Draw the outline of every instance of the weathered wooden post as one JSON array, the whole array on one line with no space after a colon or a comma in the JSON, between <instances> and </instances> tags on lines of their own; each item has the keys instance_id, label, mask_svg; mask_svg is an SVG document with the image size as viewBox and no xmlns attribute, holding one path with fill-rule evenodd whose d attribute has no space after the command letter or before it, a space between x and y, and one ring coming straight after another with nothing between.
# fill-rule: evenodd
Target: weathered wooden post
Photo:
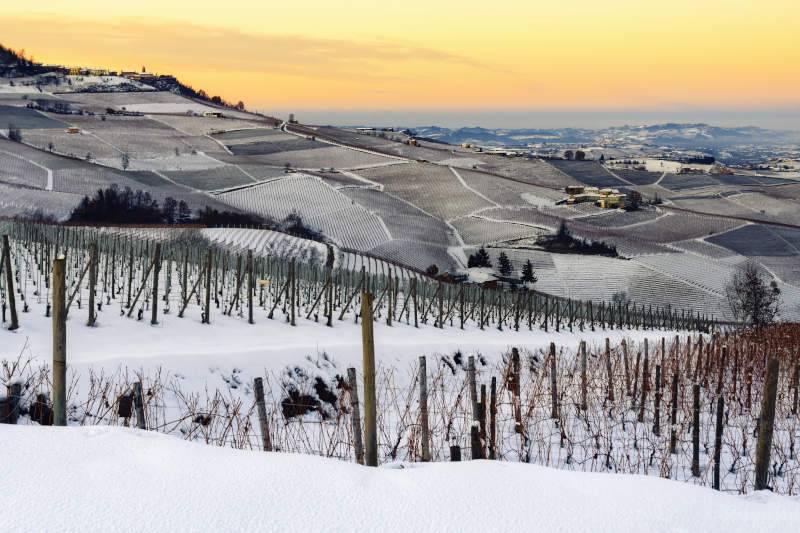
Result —
<instances>
[{"instance_id":1,"label":"weathered wooden post","mask_svg":"<svg viewBox=\"0 0 800 533\"><path fill-rule=\"evenodd\" d=\"M145 412L144 410L142 384L140 380L133 384L133 401L136 418L137 429L146 429Z\"/></svg>"},{"instance_id":2,"label":"weathered wooden post","mask_svg":"<svg viewBox=\"0 0 800 533\"><path fill-rule=\"evenodd\" d=\"M96 322L96 314L95 293L97 284L98 268L98 254L97 243L95 242L90 245L89 254L89 259L90 263L89 270L89 290L88 317L87 326L94 326Z\"/></svg>"},{"instance_id":3,"label":"weathered wooden post","mask_svg":"<svg viewBox=\"0 0 800 533\"><path fill-rule=\"evenodd\" d=\"M792 404L791 412L794 416L798 414L798 406L800 394L800 364L795 364L794 373L794 390Z\"/></svg>"},{"instance_id":4,"label":"weathered wooden post","mask_svg":"<svg viewBox=\"0 0 800 533\"><path fill-rule=\"evenodd\" d=\"M643 365L641 391L641 400L639 408L638 422L644 422L645 416L646 399L649 386L649 350L647 340L645 338L645 351Z\"/></svg>"},{"instance_id":5,"label":"weathered wooden post","mask_svg":"<svg viewBox=\"0 0 800 533\"><path fill-rule=\"evenodd\" d=\"M588 392L587 363L586 345L585 341L580 341L580 355L581 389L580 409L585 412L588 408L588 397L587 399Z\"/></svg>"},{"instance_id":6,"label":"weathered wooden post","mask_svg":"<svg viewBox=\"0 0 800 533\"><path fill-rule=\"evenodd\" d=\"M717 384L716 389L716 394L720 395L722 392L726 366L727 358L727 353L728 349L726 345L722 345L722 350L721 359L719 363Z\"/></svg>"},{"instance_id":7,"label":"weathered wooden post","mask_svg":"<svg viewBox=\"0 0 800 533\"><path fill-rule=\"evenodd\" d=\"M523 432L521 406L521 385L520 358L518 348L512 348L512 374L513 378L512 389L512 400L515 419L515 431L521 435Z\"/></svg>"},{"instance_id":8,"label":"weathered wooden post","mask_svg":"<svg viewBox=\"0 0 800 533\"><path fill-rule=\"evenodd\" d=\"M159 302L158 298L159 286L159 278L161 267L161 243L157 243L155 248L153 274L152 298L151 317L151 325L158 325L158 314Z\"/></svg>"},{"instance_id":9,"label":"weathered wooden post","mask_svg":"<svg viewBox=\"0 0 800 533\"><path fill-rule=\"evenodd\" d=\"M720 394L717 400L716 419L714 457L713 480L713 489L720 490L720 469L722 440L723 424L724 408L724 397Z\"/></svg>"},{"instance_id":10,"label":"weathered wooden post","mask_svg":"<svg viewBox=\"0 0 800 533\"><path fill-rule=\"evenodd\" d=\"M8 385L8 396L7 400L8 404L8 417L5 421L10 424L16 424L19 418L22 393L22 383L19 382L15 382ZM0 415L0 422L4 422L2 413Z\"/></svg>"},{"instance_id":11,"label":"weathered wooden post","mask_svg":"<svg viewBox=\"0 0 800 533\"><path fill-rule=\"evenodd\" d=\"M14 288L14 280L12 268L11 250L8 235L3 235L3 246L2 259L1 263L5 264L6 286L6 298L9 304L10 314L10 324L8 329L12 331L18 329L19 326Z\"/></svg>"},{"instance_id":12,"label":"weathered wooden post","mask_svg":"<svg viewBox=\"0 0 800 533\"><path fill-rule=\"evenodd\" d=\"M637 350L637 352L634 369L633 376L634 379L633 384L631 398L631 409L635 409L637 405L638 398L639 376L639 371L641 359L641 351Z\"/></svg>"},{"instance_id":13,"label":"weathered wooden post","mask_svg":"<svg viewBox=\"0 0 800 533\"><path fill-rule=\"evenodd\" d=\"M372 307L373 303L373 295L365 291L362 295L362 321L361 325L362 334L365 418L364 422L365 438L365 465L370 466L378 466L376 407L375 372L375 363Z\"/></svg>"},{"instance_id":14,"label":"weathered wooden post","mask_svg":"<svg viewBox=\"0 0 800 533\"><path fill-rule=\"evenodd\" d=\"M357 463L363 465L364 463L364 453L359 403L356 371L355 368L348 368L348 382L350 390L351 422L354 444L354 449Z\"/></svg>"},{"instance_id":15,"label":"weathered wooden post","mask_svg":"<svg viewBox=\"0 0 800 533\"><path fill-rule=\"evenodd\" d=\"M764 490L769 488L768 481L769 466L774 427L779 371L779 361L774 357L769 359L763 389L762 402L756 453L755 476L755 490Z\"/></svg>"},{"instance_id":16,"label":"weathered wooden post","mask_svg":"<svg viewBox=\"0 0 800 533\"><path fill-rule=\"evenodd\" d=\"M254 263L252 250L248 250L247 259L247 283L248 305L248 323L252 325L254 322L254 305L253 301L255 289L254 284L255 284Z\"/></svg>"},{"instance_id":17,"label":"weathered wooden post","mask_svg":"<svg viewBox=\"0 0 800 533\"><path fill-rule=\"evenodd\" d=\"M605 353L607 377L608 381L607 394L607 398L611 403L615 400L613 376L611 356L610 343L609 338L605 338Z\"/></svg>"},{"instance_id":18,"label":"weathered wooden post","mask_svg":"<svg viewBox=\"0 0 800 533\"><path fill-rule=\"evenodd\" d=\"M205 276L206 274L205 310L202 322L206 324L210 324L211 305L212 279L213 255L213 251L210 247L207 253ZM202 275L200 272L198 275Z\"/></svg>"},{"instance_id":19,"label":"weathered wooden post","mask_svg":"<svg viewBox=\"0 0 800 533\"><path fill-rule=\"evenodd\" d=\"M485 384L481 384L480 393L479 411L481 456L482 458L486 458L487 440L487 416L488 412L487 403L487 393Z\"/></svg>"},{"instance_id":20,"label":"weathered wooden post","mask_svg":"<svg viewBox=\"0 0 800 533\"><path fill-rule=\"evenodd\" d=\"M461 450L460 446L456 445L451 445L450 448L450 456L451 462L460 462L461 460Z\"/></svg>"},{"instance_id":21,"label":"weathered wooden post","mask_svg":"<svg viewBox=\"0 0 800 533\"><path fill-rule=\"evenodd\" d=\"M134 248L133 243L129 241L129 254L128 269L127 288L127 292L126 307L130 308L132 304L132 288L134 268Z\"/></svg>"},{"instance_id":22,"label":"weathered wooden post","mask_svg":"<svg viewBox=\"0 0 800 533\"><path fill-rule=\"evenodd\" d=\"M472 409L472 421L476 422L479 420L477 391L476 380L476 372L474 356L469 356L468 361L468 367L467 371L468 377L468 385Z\"/></svg>"},{"instance_id":23,"label":"weathered wooden post","mask_svg":"<svg viewBox=\"0 0 800 533\"><path fill-rule=\"evenodd\" d=\"M700 449L699 441L700 429L700 385L696 383L693 386L693 398L692 421L692 461L691 468L692 476L696 477L700 477L700 465L699 461Z\"/></svg>"},{"instance_id":24,"label":"weathered wooden post","mask_svg":"<svg viewBox=\"0 0 800 533\"><path fill-rule=\"evenodd\" d=\"M631 383L629 363L629 358L627 342L623 339L621 342L623 350L623 359L625 384L626 396L631 396Z\"/></svg>"},{"instance_id":25,"label":"weathered wooden post","mask_svg":"<svg viewBox=\"0 0 800 533\"><path fill-rule=\"evenodd\" d=\"M556 365L556 348L555 343L551 342L549 350L550 352L550 372L551 406L551 418L557 420L559 419L558 399Z\"/></svg>"},{"instance_id":26,"label":"weathered wooden post","mask_svg":"<svg viewBox=\"0 0 800 533\"><path fill-rule=\"evenodd\" d=\"M65 279L66 265L66 258L62 255L54 261L52 275L52 298L53 302L52 319L53 378L53 426L66 426L67 421L66 412L66 283Z\"/></svg>"},{"instance_id":27,"label":"weathered wooden post","mask_svg":"<svg viewBox=\"0 0 800 533\"><path fill-rule=\"evenodd\" d=\"M496 427L497 405L497 382L496 377L493 376L491 380L490 389L490 402L489 445L489 459L496 460Z\"/></svg>"},{"instance_id":28,"label":"weathered wooden post","mask_svg":"<svg viewBox=\"0 0 800 533\"><path fill-rule=\"evenodd\" d=\"M326 324L328 328L333 326L333 311L335 303L334 300L334 276L332 267L328 267L328 273L329 281L326 300L327 300L327 320Z\"/></svg>"},{"instance_id":29,"label":"weathered wooden post","mask_svg":"<svg viewBox=\"0 0 800 533\"><path fill-rule=\"evenodd\" d=\"M262 446L264 451L272 451L272 447L264 395L263 380L260 376L254 379L254 389L258 413L259 424L262 437Z\"/></svg>"},{"instance_id":30,"label":"weathered wooden post","mask_svg":"<svg viewBox=\"0 0 800 533\"><path fill-rule=\"evenodd\" d=\"M661 378L661 365L656 365L655 378L654 410L654 416L653 431L654 435L659 436L661 435L660 420L660 410L662 401Z\"/></svg>"},{"instance_id":31,"label":"weathered wooden post","mask_svg":"<svg viewBox=\"0 0 800 533\"><path fill-rule=\"evenodd\" d=\"M678 399L678 374L676 373L672 375L671 392L671 428L669 448L669 454L676 454L677 434L677 421Z\"/></svg>"},{"instance_id":32,"label":"weathered wooden post","mask_svg":"<svg viewBox=\"0 0 800 533\"><path fill-rule=\"evenodd\" d=\"M479 459L483 459L483 452L481 444L479 426L477 422L473 421L472 425L470 426L471 448L471 458L474 460Z\"/></svg>"},{"instance_id":33,"label":"weathered wooden post","mask_svg":"<svg viewBox=\"0 0 800 533\"><path fill-rule=\"evenodd\" d=\"M428 401L427 380L426 357L420 355L419 360L420 399L419 401L420 407L420 415L422 446L422 461L427 462L431 460L430 449L430 435L428 415Z\"/></svg>"},{"instance_id":34,"label":"weathered wooden post","mask_svg":"<svg viewBox=\"0 0 800 533\"><path fill-rule=\"evenodd\" d=\"M290 291L290 322L292 326L296 326L296 311L298 303L297 300L297 294L298 288L296 278L296 273L297 267L295 258L292 258L290 264L290 283L289 287ZM369 315L371 321L372 319L372 307L370 303L370 313ZM362 312L362 320L364 320L364 316ZM365 389L365 400L367 393Z\"/></svg>"}]
</instances>

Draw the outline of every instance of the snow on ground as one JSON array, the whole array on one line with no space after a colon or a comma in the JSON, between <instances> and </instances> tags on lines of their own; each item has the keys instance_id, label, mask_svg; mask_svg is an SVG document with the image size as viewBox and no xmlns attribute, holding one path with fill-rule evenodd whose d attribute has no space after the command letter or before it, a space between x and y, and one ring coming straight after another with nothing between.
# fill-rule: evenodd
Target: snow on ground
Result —
<instances>
[{"instance_id":1,"label":"snow on ground","mask_svg":"<svg viewBox=\"0 0 800 533\"><path fill-rule=\"evenodd\" d=\"M458 532L481 531L689 531L747 533L797 530L800 525L800 499L760 492L747 496L734 496L655 477L578 473L524 464L477 461L457 463L391 464L375 469L313 456L234 450L196 444L156 433L109 427L60 428L6 425L0 432L0 447L3 451L0 474L5 489L0 492L0 505L6 511L3 523L5 531L417 531Z\"/></svg>"},{"instance_id":2,"label":"snow on ground","mask_svg":"<svg viewBox=\"0 0 800 533\"><path fill-rule=\"evenodd\" d=\"M166 171L177 170L177 171L202 170L225 166L225 164L201 152L193 154L187 153L183 153L179 155L147 159L143 159L135 158L130 161L130 170Z\"/></svg>"},{"instance_id":3,"label":"snow on ground","mask_svg":"<svg viewBox=\"0 0 800 533\"><path fill-rule=\"evenodd\" d=\"M99 312L98 325L92 328L85 326L87 311L72 307L68 319L67 349L68 365L79 372L89 366L113 369L121 365L146 370L159 367L185 375L196 387L204 388L210 366L239 367L249 380L266 370L278 372L288 365L304 364L306 357L327 353L340 368L361 366L361 326L353 323L352 317L343 321L334 320L333 328L327 327L321 317L320 322L298 318L296 327L290 327L278 309L273 320L268 320L262 310L256 310L254 325L248 325L246 318L224 316L219 312L212 312L212 325L202 325L197 306L189 306L184 318L178 318L175 309L168 315L160 314L158 326L149 325L149 311L141 322L120 315L119 306L112 304ZM421 323L419 329L403 323L390 327L377 320L374 325L375 333L376 359L383 365L403 367L423 355L453 354L457 349L466 355L480 353L490 360L497 360L513 346L533 350L547 347L551 341L574 350L581 339L599 346L606 336L615 345L625 337L640 341L647 337L654 343L663 336L669 338L674 334L657 331L639 331L601 330L570 333L567 329L561 332L497 330L491 327L483 331L474 326L462 331L455 327L447 327L443 330ZM51 319L45 317L44 307L29 298L30 312L20 314L21 328L13 333L0 328L0 361L14 359L27 347L26 352L44 362L52 361Z\"/></svg>"}]
</instances>

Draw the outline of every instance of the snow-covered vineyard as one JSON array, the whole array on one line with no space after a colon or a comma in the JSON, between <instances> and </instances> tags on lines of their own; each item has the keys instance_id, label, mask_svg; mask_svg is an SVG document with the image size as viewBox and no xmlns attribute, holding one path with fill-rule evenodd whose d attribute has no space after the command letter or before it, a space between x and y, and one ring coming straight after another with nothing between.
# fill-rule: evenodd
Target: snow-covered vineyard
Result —
<instances>
[{"instance_id":1,"label":"snow-covered vineyard","mask_svg":"<svg viewBox=\"0 0 800 533\"><path fill-rule=\"evenodd\" d=\"M800 474L796 449L800 428L797 411L798 333L792 329L763 338L675 336L661 331L499 336L470 328L459 339L422 325L415 341L405 346L402 328L376 324L377 453L379 463L465 460L483 458L543 465L571 471L638 474L712 487L718 478L721 491L747 494L753 488L767 353L777 353L780 364L769 485L776 493L798 495ZM363 453L360 431L365 405L358 403L363 381L357 325L344 326L332 337L321 324L301 325L297 331L275 321L261 332L230 317L218 317L217 333L194 312L182 319L166 316L163 324L155 328L115 314L100 314L96 328L87 328L81 315L70 316L70 337L67 414L71 426L137 426L192 441L242 449L296 452L359 462ZM31 303L18 334L1 331L5 345L19 351L4 361L4 382L17 385L19 424L47 425L51 416L50 375L46 359L49 321L41 304ZM263 379L265 419L260 418L255 378ZM141 412L131 403L137 382L142 386ZM233 339L222 340L218 331L233 333Z\"/></svg>"},{"instance_id":2,"label":"snow-covered vineyard","mask_svg":"<svg viewBox=\"0 0 800 533\"><path fill-rule=\"evenodd\" d=\"M12 399L3 404L28 424L48 424L52 415L51 379L46 357L52 311L50 261L65 252L67 310L74 357L66 395L69 425L136 425L192 440L244 449L274 449L359 461L363 452L357 388L364 382L358 359L360 341L352 339L365 312L373 314L379 340L375 390L379 462L489 458L533 463L573 470L644 474L705 485L736 493L747 493L754 485L758 429L768 357L777 356L780 365L769 485L777 492L797 495L800 470L796 456L799 334L791 325L766 336L711 337L674 331L719 327L711 320L668 311L606 306L527 293L525 301L500 291L453 286L400 272L384 276L324 266L328 260L305 264L279 256L228 252L209 243L215 230L152 233L15 223L7 224L12 281L3 280L5 302L17 304L3 319L21 325L13 333L3 330L4 379ZM259 409L255 378L261 378L265 401ZM365 310L362 293L372 292L376 303ZM723 414L717 417L718 398L723 398ZM130 394L141 386L140 404Z\"/></svg>"},{"instance_id":3,"label":"snow-covered vineyard","mask_svg":"<svg viewBox=\"0 0 800 533\"><path fill-rule=\"evenodd\" d=\"M271 233L276 239L262 239L264 232L238 229L243 240L228 241L228 232L210 229L193 230L101 228L8 222L2 226L10 239L10 262L14 265L23 303L30 298L49 300L48 276L52 259L65 252L72 300L78 306L89 300L125 306L127 315L152 313L152 322L157 322L158 315L178 308L179 314L197 305L208 318L219 312L252 320L257 309L272 318L277 311L294 325L298 319L324 320L330 325L349 316L357 317L363 291L375 295L374 314L383 321L410 324L431 323L440 329L473 325L481 329L536 329L578 331L612 328L707 330L714 325L728 323L697 311L624 302L599 301L559 298L543 293L448 282L366 256L357 257L321 244Z\"/></svg>"}]
</instances>

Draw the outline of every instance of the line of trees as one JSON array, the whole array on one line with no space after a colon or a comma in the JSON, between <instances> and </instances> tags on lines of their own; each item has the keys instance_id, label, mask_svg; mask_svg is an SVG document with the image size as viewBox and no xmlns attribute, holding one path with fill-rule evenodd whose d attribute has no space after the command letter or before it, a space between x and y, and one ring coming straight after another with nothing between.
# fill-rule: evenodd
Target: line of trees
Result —
<instances>
[{"instance_id":1,"label":"line of trees","mask_svg":"<svg viewBox=\"0 0 800 533\"><path fill-rule=\"evenodd\" d=\"M468 268L492 268L492 262L490 256L484 247L480 247L478 251L468 257ZM500 252L497 260L498 264L497 269L498 274L504 278L510 278L514 273L514 267L504 250ZM535 273L532 262L527 260L522 269L519 279L522 283L528 283L532 284L537 282L538 278Z\"/></svg>"},{"instance_id":2,"label":"line of trees","mask_svg":"<svg viewBox=\"0 0 800 533\"><path fill-rule=\"evenodd\" d=\"M91 197L85 196L71 214L70 222L125 224L197 224L207 226L247 226L274 230L294 236L323 243L329 242L324 234L306 225L300 215L294 212L280 222L252 214L226 210L222 211L209 206L193 211L186 201L167 196L161 204L148 191L134 190L128 187L122 188L115 184L104 189L100 189Z\"/></svg>"},{"instance_id":3,"label":"line of trees","mask_svg":"<svg viewBox=\"0 0 800 533\"><path fill-rule=\"evenodd\" d=\"M129 187L119 188L116 184L104 189L100 189L91 197L85 196L71 214L70 221L78 222L131 224L185 224L222 225L248 225L259 226L269 222L255 215L229 211L221 211L209 207L193 212L186 201L168 197L161 204L148 192L140 190L133 190Z\"/></svg>"},{"instance_id":4,"label":"line of trees","mask_svg":"<svg viewBox=\"0 0 800 533\"><path fill-rule=\"evenodd\" d=\"M590 255L600 255L613 257L617 257L618 253L615 245L606 243L602 241L592 241L575 237L569 229L563 220L556 234L539 237L538 244L547 251L557 253L574 253Z\"/></svg>"}]
</instances>

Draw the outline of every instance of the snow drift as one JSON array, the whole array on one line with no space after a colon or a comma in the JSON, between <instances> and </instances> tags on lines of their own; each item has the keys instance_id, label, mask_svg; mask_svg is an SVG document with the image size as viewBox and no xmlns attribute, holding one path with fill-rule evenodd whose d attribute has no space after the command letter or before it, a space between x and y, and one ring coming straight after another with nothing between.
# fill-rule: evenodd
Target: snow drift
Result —
<instances>
[{"instance_id":1,"label":"snow drift","mask_svg":"<svg viewBox=\"0 0 800 533\"><path fill-rule=\"evenodd\" d=\"M240 451L195 444L160 434L108 427L60 428L1 426L0 505L5 510L4 529L8 531L543 531L683 531L726 532L791 531L800 528L800 500L761 492L743 498L654 477L577 473L529 465L482 461L458 463L394 464L375 469L312 456Z\"/></svg>"}]
</instances>

